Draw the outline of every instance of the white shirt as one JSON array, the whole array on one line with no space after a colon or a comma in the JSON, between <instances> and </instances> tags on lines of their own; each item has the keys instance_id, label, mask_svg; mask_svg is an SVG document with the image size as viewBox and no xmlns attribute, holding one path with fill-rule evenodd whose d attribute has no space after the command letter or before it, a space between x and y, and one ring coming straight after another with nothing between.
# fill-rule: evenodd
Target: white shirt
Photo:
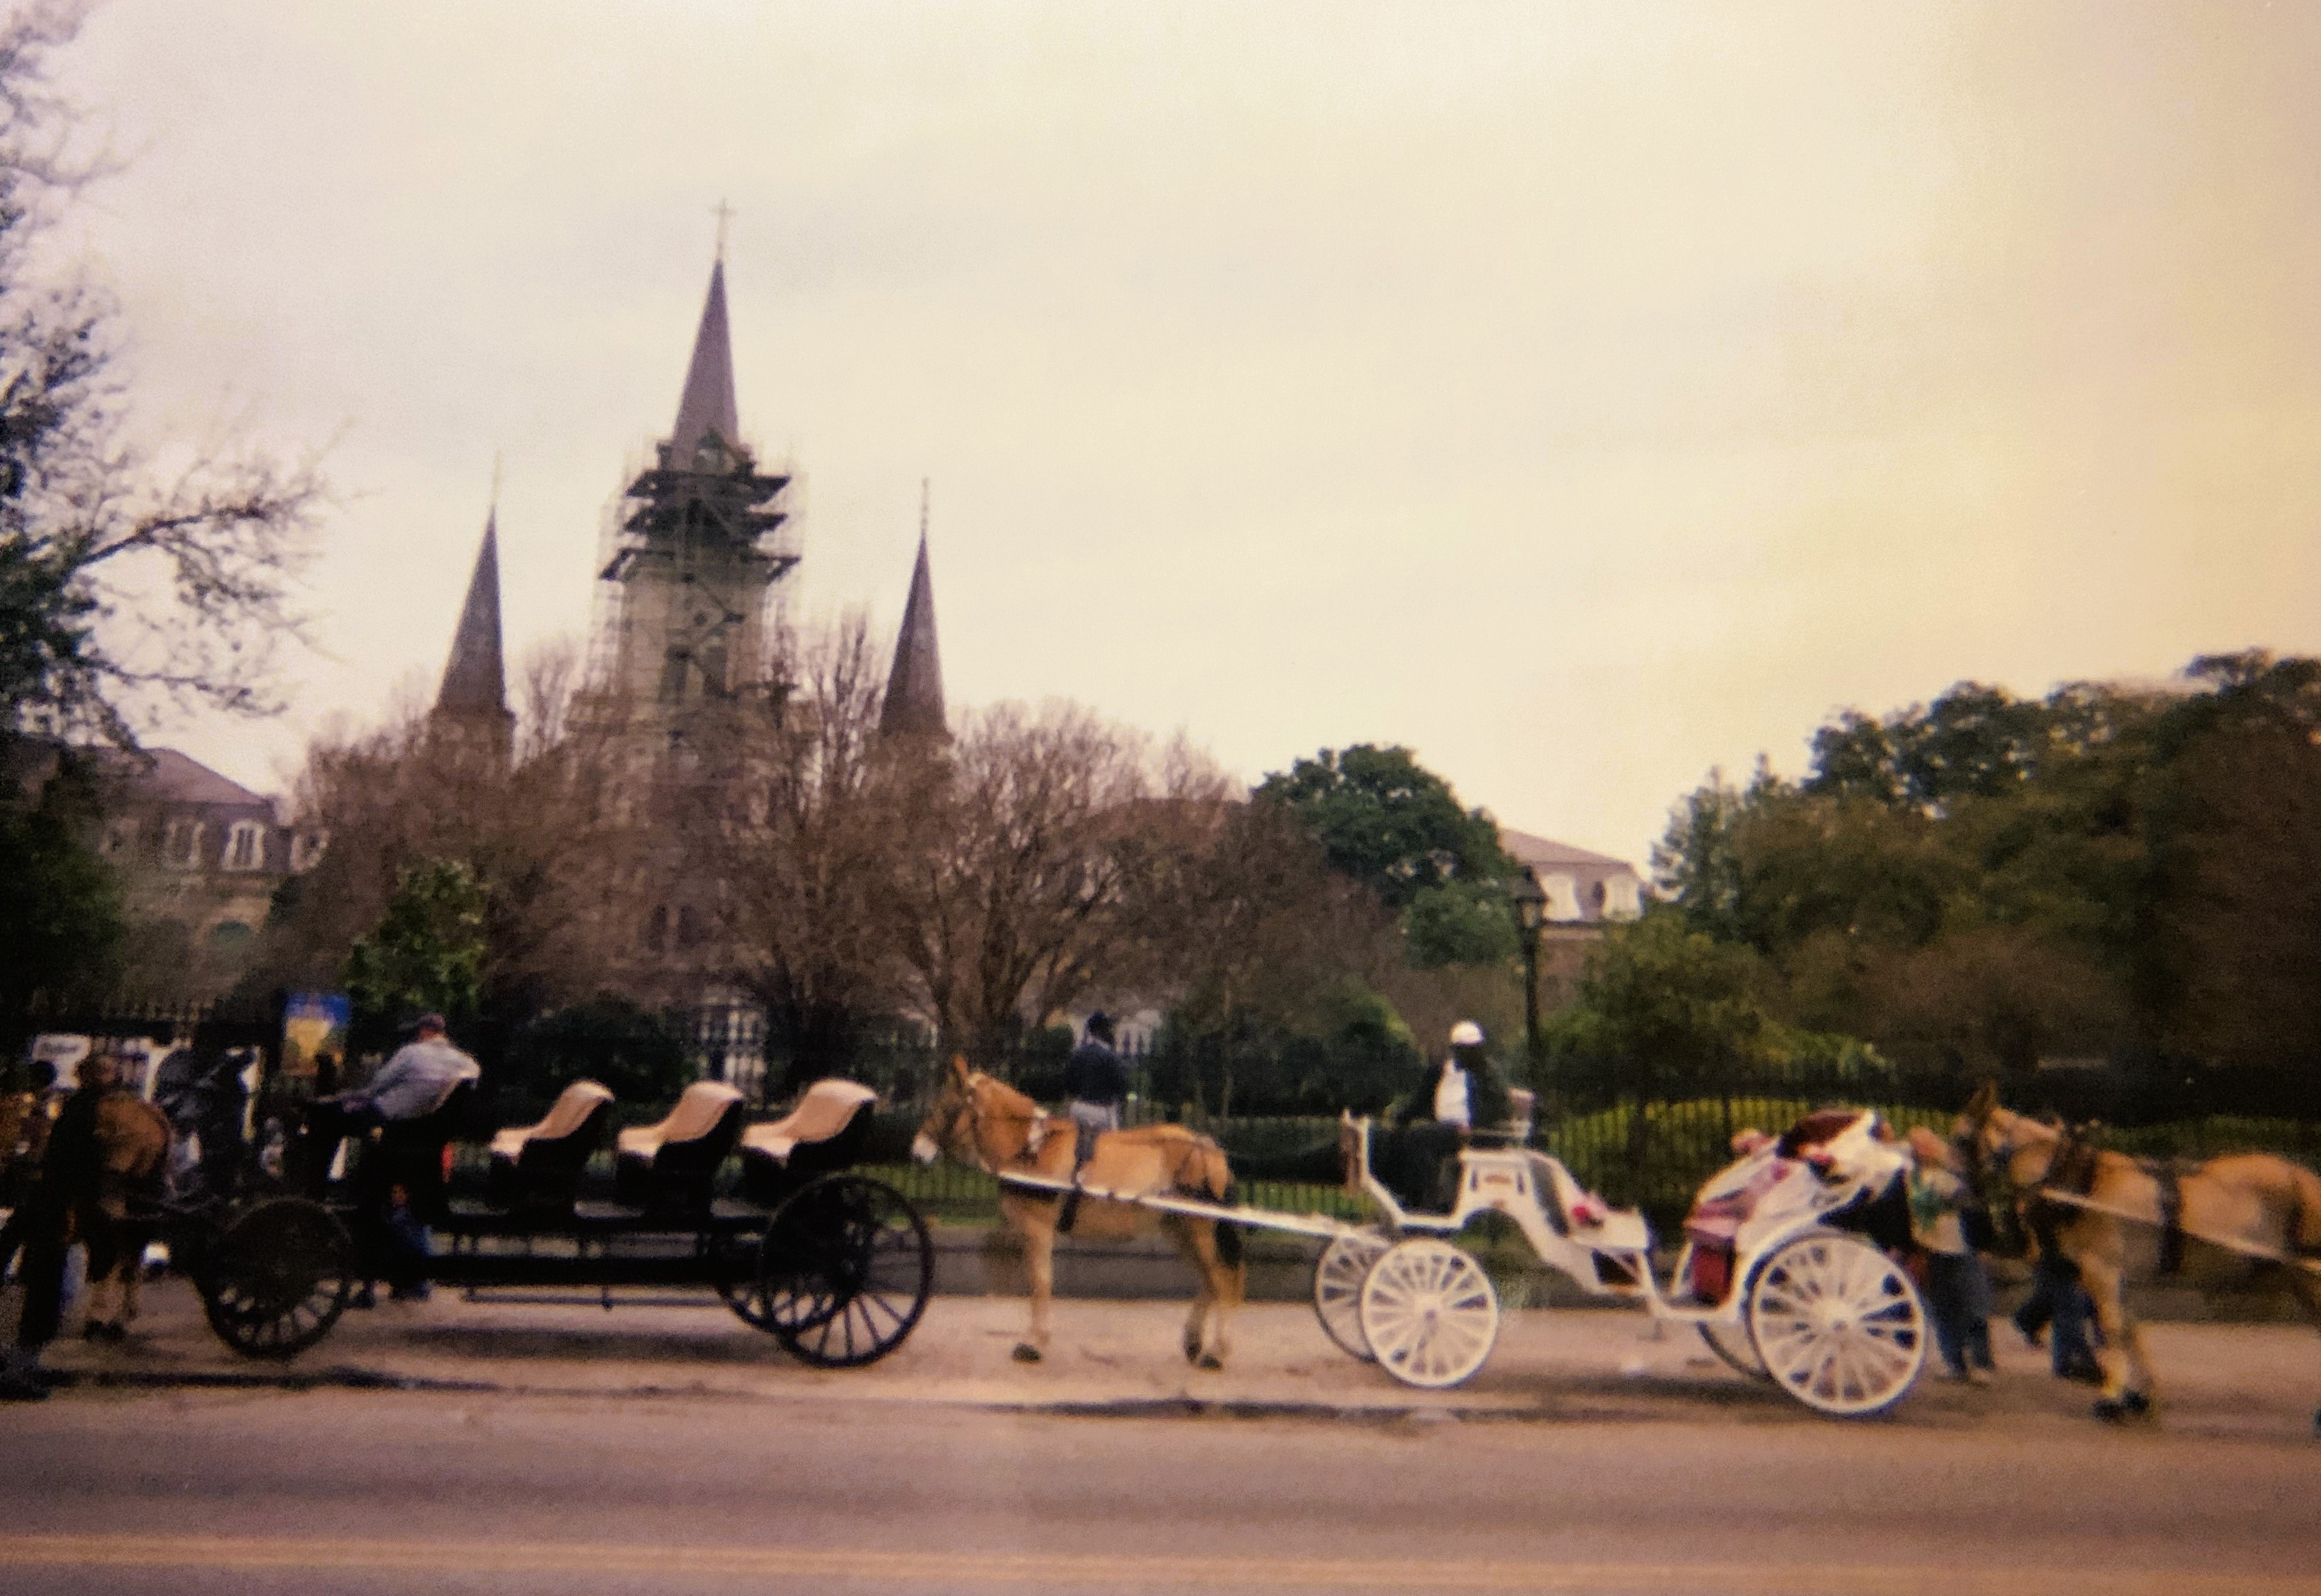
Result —
<instances>
[{"instance_id":1,"label":"white shirt","mask_svg":"<svg viewBox=\"0 0 2321 1596\"><path fill-rule=\"evenodd\" d=\"M1446 1066L1436 1085L1434 1104L1434 1116L1437 1121L1469 1129L1471 1123L1469 1075L1453 1061Z\"/></svg>"}]
</instances>

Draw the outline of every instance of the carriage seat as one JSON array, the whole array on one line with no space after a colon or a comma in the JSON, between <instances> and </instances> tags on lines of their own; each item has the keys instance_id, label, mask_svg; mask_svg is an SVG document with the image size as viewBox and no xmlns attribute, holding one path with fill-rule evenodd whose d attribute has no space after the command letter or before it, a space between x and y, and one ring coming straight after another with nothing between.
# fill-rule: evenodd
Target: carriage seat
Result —
<instances>
[{"instance_id":1,"label":"carriage seat","mask_svg":"<svg viewBox=\"0 0 2321 1596\"><path fill-rule=\"evenodd\" d=\"M626 1129L616 1137L615 1190L623 1203L655 1211L707 1209L716 1170L733 1150L740 1130L743 1095L729 1084L705 1081L687 1086L669 1115L656 1125Z\"/></svg>"},{"instance_id":2,"label":"carriage seat","mask_svg":"<svg viewBox=\"0 0 2321 1596\"><path fill-rule=\"evenodd\" d=\"M579 1179L591 1156L602 1141L614 1099L612 1092L596 1082L583 1079L567 1086L540 1122L499 1130L491 1140L487 1197L494 1208L569 1210L576 1197Z\"/></svg>"},{"instance_id":3,"label":"carriage seat","mask_svg":"<svg viewBox=\"0 0 2321 1596\"><path fill-rule=\"evenodd\" d=\"M745 1194L753 1201L770 1204L814 1176L848 1167L856 1160L871 1128L869 1109L878 1096L873 1089L849 1080L831 1078L811 1084L787 1116L747 1129L740 1139Z\"/></svg>"}]
</instances>

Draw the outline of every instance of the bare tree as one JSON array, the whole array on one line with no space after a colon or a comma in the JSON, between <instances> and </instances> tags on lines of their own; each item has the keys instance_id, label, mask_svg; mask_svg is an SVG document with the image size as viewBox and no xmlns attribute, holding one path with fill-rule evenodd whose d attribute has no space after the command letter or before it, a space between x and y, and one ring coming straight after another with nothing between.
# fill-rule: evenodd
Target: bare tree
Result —
<instances>
[{"instance_id":1,"label":"bare tree","mask_svg":"<svg viewBox=\"0 0 2321 1596\"><path fill-rule=\"evenodd\" d=\"M897 999L890 901L898 850L893 802L908 777L879 741L877 728L882 683L878 655L860 616L850 616L833 630L787 641L784 699L769 710L742 709L727 724L735 736L728 771L705 787L689 828L696 874L716 884L722 896L719 938L732 961L733 980L763 1004L772 1027L790 1046L793 1075L802 1079L845 1069L862 1020L892 1011Z\"/></svg>"},{"instance_id":2,"label":"bare tree","mask_svg":"<svg viewBox=\"0 0 2321 1596\"><path fill-rule=\"evenodd\" d=\"M284 650L303 641L295 589L325 490L313 460L287 466L254 449L198 448L168 472L128 441L126 400L114 373L114 306L83 277L44 282L32 258L61 202L112 167L105 157L73 154L80 113L48 85L48 57L77 34L84 6L35 4L0 22L0 727L133 743L135 721L196 704L250 716L278 712L277 671Z\"/></svg>"},{"instance_id":3,"label":"bare tree","mask_svg":"<svg viewBox=\"0 0 2321 1596\"><path fill-rule=\"evenodd\" d=\"M1036 715L1009 704L970 716L958 741L942 749L921 748L911 769L897 773L896 811L904 850L894 898L896 932L917 1000L950 1042L972 1048L993 1049L1021 1025L1043 1022L1129 966L1139 948L1135 915L1168 852L1154 846L1154 821L1168 816L1154 802L1178 798L1150 766L1142 739L1077 706L1053 703Z\"/></svg>"}]
</instances>

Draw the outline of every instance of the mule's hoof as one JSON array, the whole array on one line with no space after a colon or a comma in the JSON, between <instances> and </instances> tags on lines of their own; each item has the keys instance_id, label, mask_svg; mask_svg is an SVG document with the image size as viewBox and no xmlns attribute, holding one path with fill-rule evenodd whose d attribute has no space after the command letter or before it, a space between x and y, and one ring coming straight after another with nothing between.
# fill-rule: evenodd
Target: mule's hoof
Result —
<instances>
[{"instance_id":1,"label":"mule's hoof","mask_svg":"<svg viewBox=\"0 0 2321 1596\"><path fill-rule=\"evenodd\" d=\"M1022 1363L1036 1363L1042 1361L1043 1355L1038 1347L1029 1343L1018 1343L1014 1348L1011 1356L1015 1361Z\"/></svg>"},{"instance_id":2,"label":"mule's hoof","mask_svg":"<svg viewBox=\"0 0 2321 1596\"><path fill-rule=\"evenodd\" d=\"M2148 1395L2142 1392L2131 1390L2123 1393L2120 1402L2126 1414L2141 1417L2150 1411L2151 1404Z\"/></svg>"},{"instance_id":3,"label":"mule's hoof","mask_svg":"<svg viewBox=\"0 0 2321 1596\"><path fill-rule=\"evenodd\" d=\"M1223 1359L1214 1354L1204 1354L1194 1360L1197 1367L1206 1371L1219 1371L1224 1366Z\"/></svg>"}]
</instances>

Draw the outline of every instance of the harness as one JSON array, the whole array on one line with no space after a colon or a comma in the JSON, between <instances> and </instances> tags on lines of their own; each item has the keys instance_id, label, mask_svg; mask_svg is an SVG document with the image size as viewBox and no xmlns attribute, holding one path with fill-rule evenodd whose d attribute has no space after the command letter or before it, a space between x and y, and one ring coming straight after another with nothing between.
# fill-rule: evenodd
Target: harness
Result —
<instances>
[{"instance_id":1,"label":"harness","mask_svg":"<svg viewBox=\"0 0 2321 1596\"><path fill-rule=\"evenodd\" d=\"M2181 1167L2171 1161L2137 1160L2137 1167L2156 1183L2160 1238L2158 1274L2164 1278L2180 1272L2186 1238L2260 1262L2280 1265L2314 1274L2321 1274L2321 1261L2282 1253L2235 1238L2188 1231L2182 1225ZM2022 1192L2034 1204L2054 1204L2141 1225L2155 1224L2153 1218L2096 1200L2090 1195L2100 1147L2066 1130L2037 1183ZM1992 1160L2005 1174L2019 1150L2011 1135L1990 1152Z\"/></svg>"}]
</instances>

